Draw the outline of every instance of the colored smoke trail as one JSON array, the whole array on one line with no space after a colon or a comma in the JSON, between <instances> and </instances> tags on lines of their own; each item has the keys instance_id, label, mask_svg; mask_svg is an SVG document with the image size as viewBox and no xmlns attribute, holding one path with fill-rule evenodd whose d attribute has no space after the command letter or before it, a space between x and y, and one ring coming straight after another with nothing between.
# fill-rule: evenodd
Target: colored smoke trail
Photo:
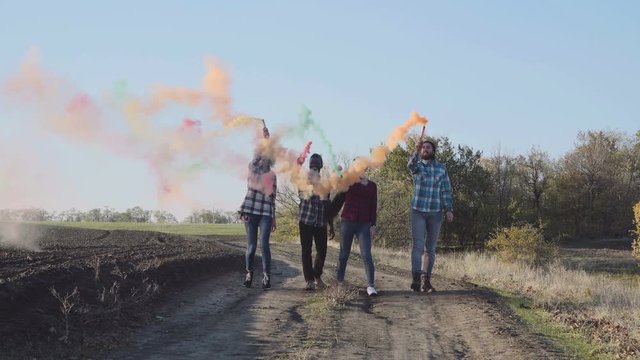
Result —
<instances>
[{"instance_id":1,"label":"colored smoke trail","mask_svg":"<svg viewBox=\"0 0 640 360\"><path fill-rule=\"evenodd\" d=\"M323 129L315 122L311 116L312 113L310 109L304 106L300 114L300 122L302 130L313 129L315 133L319 136L322 143L326 146L329 153L329 160L332 170L340 175L341 175L341 171L337 163L336 156L334 152L332 144L327 137Z\"/></svg>"},{"instance_id":2,"label":"colored smoke trail","mask_svg":"<svg viewBox=\"0 0 640 360\"><path fill-rule=\"evenodd\" d=\"M38 50L31 50L17 73L10 77L2 86L3 93L16 104L29 111L42 128L73 142L99 145L120 156L143 159L156 176L160 200L189 202L184 196L183 185L198 175L193 164L199 164L203 169L214 163L239 158L230 151L220 147L215 141L214 131L204 131L201 121L185 118L178 127L171 128L158 122L155 115L168 106L175 104L185 105L191 108L209 110L208 118L222 125L232 121L231 98L228 92L230 81L223 68L210 59L205 62L206 70L200 90L161 85L155 88L148 97L137 98L125 93L126 83L122 82L116 83L115 90L105 92L103 103L75 87L68 81L43 69L40 65ZM106 109L114 110L123 116L105 118ZM125 119L126 129L117 126L117 120Z\"/></svg>"},{"instance_id":3,"label":"colored smoke trail","mask_svg":"<svg viewBox=\"0 0 640 360\"><path fill-rule=\"evenodd\" d=\"M368 169L377 169L383 166L388 154L402 141L406 140L411 127L418 125L426 125L427 119L414 111L408 119L399 126L392 130L388 137L385 145L373 147L369 156L361 156L355 159L342 174L334 172L316 182L311 182L308 175L308 171L298 165L298 156L292 151L280 146L281 137L287 132L274 134L268 139L262 139L258 142L257 151L261 155L275 159L277 173L288 173L290 181L298 190L323 196L333 192L340 192L345 191L353 184L359 181L361 176L365 174Z\"/></svg>"},{"instance_id":4,"label":"colored smoke trail","mask_svg":"<svg viewBox=\"0 0 640 360\"><path fill-rule=\"evenodd\" d=\"M333 191L344 191L369 169L382 167L388 153L405 139L411 127L426 124L427 120L416 113L389 134L385 145L374 147L370 155L359 157L344 172L338 167L332 144L321 127L314 120L309 109L304 107L300 115L300 130L312 130L327 147L329 153L327 157L334 172L317 182L311 183L307 171L299 163L300 157L306 158L310 152L311 141L307 143L302 152L289 149L281 144L292 131L286 129L274 131L268 140L261 137L262 119L237 113L232 108L232 98L230 94L230 78L219 64L210 59L205 62L205 71L200 88L192 89L184 87L161 85L154 88L148 96L136 96L126 92L127 83L116 83L116 88L105 92L104 101L74 87L71 83L41 68L37 52L32 50L16 75L10 78L3 87L5 93L34 113L42 126L65 139L82 144L100 145L118 155L144 160L155 176L159 202L177 202L193 204L198 202L187 197L186 185L204 171L222 163L225 170L231 170L240 176L246 175L249 159L240 154L249 150L250 144L229 147L220 142L230 129L249 130L256 135L255 146L257 153L275 160L274 170L285 175L298 189L323 195ZM169 125L158 122L160 113L174 105L186 106L190 110L203 110L205 114L181 116L179 121ZM115 107L121 118L109 117L107 110ZM270 179L262 178L258 182L268 191ZM115 121L124 119L124 129Z\"/></svg>"},{"instance_id":5,"label":"colored smoke trail","mask_svg":"<svg viewBox=\"0 0 640 360\"><path fill-rule=\"evenodd\" d=\"M334 191L340 192L345 191L353 184L359 181L361 176L365 174L368 169L377 169L383 166L388 154L397 146L399 142L407 139L408 133L413 126L420 125L426 125L427 121L426 117L422 117L417 112L412 112L410 118L393 130L388 137L386 145L374 146L369 156L361 156L355 159L345 171L340 175L336 173L331 173L328 177L321 179L318 183L310 184L306 178L297 175L293 183L300 188L308 189L312 189L313 193L323 196Z\"/></svg>"}]
</instances>

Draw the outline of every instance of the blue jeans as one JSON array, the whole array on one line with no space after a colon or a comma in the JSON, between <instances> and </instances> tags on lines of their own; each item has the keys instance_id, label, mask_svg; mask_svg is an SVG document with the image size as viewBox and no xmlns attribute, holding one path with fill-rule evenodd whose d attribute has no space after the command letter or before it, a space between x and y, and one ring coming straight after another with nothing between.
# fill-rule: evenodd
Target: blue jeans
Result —
<instances>
[{"instance_id":1,"label":"blue jeans","mask_svg":"<svg viewBox=\"0 0 640 360\"><path fill-rule=\"evenodd\" d=\"M246 271L254 271L254 259L257 246L258 234L258 228L260 235L260 244L262 251L262 259L263 273L269 275L270 275L271 263L271 254L269 244L271 230L272 220L271 216L263 215L247 214L249 218L249 222L245 222L245 228L247 236L246 265Z\"/></svg>"},{"instance_id":2,"label":"blue jeans","mask_svg":"<svg viewBox=\"0 0 640 360\"><path fill-rule=\"evenodd\" d=\"M340 234L341 238L340 243L340 252L337 273L337 281L340 282L344 281L345 274L347 263L351 250L354 235L358 237L361 257L363 258L365 272L367 277L368 286L374 286L374 265L371 251L372 243L370 228L371 225L367 222L356 222L348 221L343 219L341 223Z\"/></svg>"},{"instance_id":3,"label":"blue jeans","mask_svg":"<svg viewBox=\"0 0 640 360\"><path fill-rule=\"evenodd\" d=\"M422 212L412 209L411 216L411 229L413 244L411 258L411 267L412 273L424 273L430 278L435 261L435 257L436 246L442 222L442 212ZM422 264L422 257L425 250L427 254L428 265Z\"/></svg>"}]
</instances>

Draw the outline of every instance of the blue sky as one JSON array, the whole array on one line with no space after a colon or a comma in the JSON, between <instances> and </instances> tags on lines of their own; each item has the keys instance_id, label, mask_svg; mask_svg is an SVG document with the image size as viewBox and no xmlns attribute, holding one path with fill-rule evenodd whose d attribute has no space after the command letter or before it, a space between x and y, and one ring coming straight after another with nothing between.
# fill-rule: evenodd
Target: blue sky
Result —
<instances>
[{"instance_id":1,"label":"blue sky","mask_svg":"<svg viewBox=\"0 0 640 360\"><path fill-rule=\"evenodd\" d=\"M572 148L578 131L607 129L633 133L640 129L638 87L640 80L640 3L632 1L467 1L451 2L411 1L393 3L386 1L312 2L288 1L255 2L237 1L204 1L68 2L5 1L0 3L0 82L15 72L31 46L39 46L44 67L62 76L89 93L98 94L124 79L132 92L143 93L156 83L197 87L204 72L203 59L208 54L223 62L233 80L234 110L264 117L272 128L296 121L302 105L309 107L339 153L364 154L416 110L429 118L428 132L491 154L498 148L513 155L527 152L534 144L557 158ZM0 98L0 140L9 145L17 139L30 149L33 164L46 164L41 174L52 182L40 186L50 194L45 202L31 196L28 204L59 209L111 206L120 209L138 205L148 208L158 208L153 176L141 161L115 156L100 147L66 142L52 134L29 138L29 117ZM192 196L206 199L208 206L234 210L244 195L244 181L222 169L215 169L193 184ZM298 149L303 140L293 139L285 144ZM168 209L183 217L188 210L177 207ZM237 144L246 141L248 155L251 151L248 140L238 137ZM313 151L326 152L317 141ZM55 194L52 183L65 189Z\"/></svg>"}]
</instances>

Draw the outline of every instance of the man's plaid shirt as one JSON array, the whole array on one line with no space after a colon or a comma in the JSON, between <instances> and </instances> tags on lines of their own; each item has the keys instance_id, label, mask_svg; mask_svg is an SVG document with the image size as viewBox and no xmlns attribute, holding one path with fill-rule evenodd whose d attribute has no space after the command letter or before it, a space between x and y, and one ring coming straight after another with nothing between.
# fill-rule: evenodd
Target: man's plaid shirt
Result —
<instances>
[{"instance_id":1,"label":"man's plaid shirt","mask_svg":"<svg viewBox=\"0 0 640 360\"><path fill-rule=\"evenodd\" d=\"M414 153L409 159L408 166L413 178L414 188L414 194L411 201L411 205L412 209L422 212L436 212L444 210L452 210L452 190L448 174L445 165L435 160L430 160L424 161L420 160L418 153Z\"/></svg>"},{"instance_id":2,"label":"man's plaid shirt","mask_svg":"<svg viewBox=\"0 0 640 360\"><path fill-rule=\"evenodd\" d=\"M317 227L321 227L325 225L327 221L326 216L326 209L329 203L329 198L328 194L324 200L317 195L313 195L305 197L303 193L300 191L299 218L300 222L306 225Z\"/></svg>"},{"instance_id":3,"label":"man's plaid shirt","mask_svg":"<svg viewBox=\"0 0 640 360\"><path fill-rule=\"evenodd\" d=\"M277 176L271 171L265 172L265 168L260 166L260 162L255 160L250 163L249 168L248 188L247 193L241 206L239 211L240 215L246 214L265 215L275 218L277 185Z\"/></svg>"}]
</instances>

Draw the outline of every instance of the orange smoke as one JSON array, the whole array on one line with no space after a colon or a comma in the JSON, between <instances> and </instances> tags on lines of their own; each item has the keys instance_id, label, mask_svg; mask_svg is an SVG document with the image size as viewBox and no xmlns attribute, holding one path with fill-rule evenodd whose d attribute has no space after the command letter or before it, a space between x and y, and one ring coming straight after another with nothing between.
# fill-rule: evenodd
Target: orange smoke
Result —
<instances>
[{"instance_id":1,"label":"orange smoke","mask_svg":"<svg viewBox=\"0 0 640 360\"><path fill-rule=\"evenodd\" d=\"M426 125L428 121L426 117L421 116L415 111L411 113L410 118L401 125L392 131L387 140L387 146L389 150L393 150L397 145L401 141L405 140L410 129L412 127L416 125Z\"/></svg>"},{"instance_id":2,"label":"orange smoke","mask_svg":"<svg viewBox=\"0 0 640 360\"><path fill-rule=\"evenodd\" d=\"M354 160L341 176L332 171L327 177L322 178L318 181L310 181L307 171L298 164L298 155L293 151L280 146L281 133L273 135L268 139L259 139L257 146L258 153L275 159L278 172L289 173L290 181L298 190L323 196L333 192L344 192L353 184L359 181L368 169L377 169L382 167L388 155L401 141L405 141L411 128L417 125L426 125L428 120L416 112L412 112L410 118L393 130L388 137L386 145L377 146L373 147L370 156L360 156Z\"/></svg>"},{"instance_id":3,"label":"orange smoke","mask_svg":"<svg viewBox=\"0 0 640 360\"><path fill-rule=\"evenodd\" d=\"M147 103L140 102L140 106L132 105L128 105L133 109L140 111L147 116L156 114L172 103L182 104L193 107L203 105L210 105L212 113L210 118L215 121L221 121L226 124L232 121L235 116L232 110L232 100L230 94L230 78L225 70L214 59L208 58L205 60L206 72L202 80L202 89L193 89L163 85L158 85L151 94Z\"/></svg>"},{"instance_id":4,"label":"orange smoke","mask_svg":"<svg viewBox=\"0 0 640 360\"><path fill-rule=\"evenodd\" d=\"M229 91L230 79L226 72L214 60L206 59L206 71L199 89L158 85L148 97L138 98L130 96L117 102L112 101L106 96L106 106L113 107L122 114L128 127L124 132L116 130L118 126L110 127L103 119L105 103L101 104L87 94L77 89L68 82L44 70L40 66L38 50L30 50L18 72L2 85L2 90L10 98L16 100L34 114L33 118L45 128L70 140L99 144L120 155L144 159L156 175L158 191L160 201L190 203L183 191L184 184L194 178L197 172L210 166L215 155L221 159L232 158L233 150L216 151L214 138L217 134L213 131L205 133L197 120L184 120L180 127L169 128L158 123L154 116L169 105L182 104L190 107L203 106L204 110L210 112L210 119L227 124L233 120L232 101Z\"/></svg>"},{"instance_id":5,"label":"orange smoke","mask_svg":"<svg viewBox=\"0 0 640 360\"><path fill-rule=\"evenodd\" d=\"M90 97L76 89L68 83L41 69L38 49L34 48L29 51L17 75L7 80L4 87L4 91L8 96L21 100L34 107L43 126L65 137L86 142L95 140L104 129L99 109Z\"/></svg>"}]
</instances>

